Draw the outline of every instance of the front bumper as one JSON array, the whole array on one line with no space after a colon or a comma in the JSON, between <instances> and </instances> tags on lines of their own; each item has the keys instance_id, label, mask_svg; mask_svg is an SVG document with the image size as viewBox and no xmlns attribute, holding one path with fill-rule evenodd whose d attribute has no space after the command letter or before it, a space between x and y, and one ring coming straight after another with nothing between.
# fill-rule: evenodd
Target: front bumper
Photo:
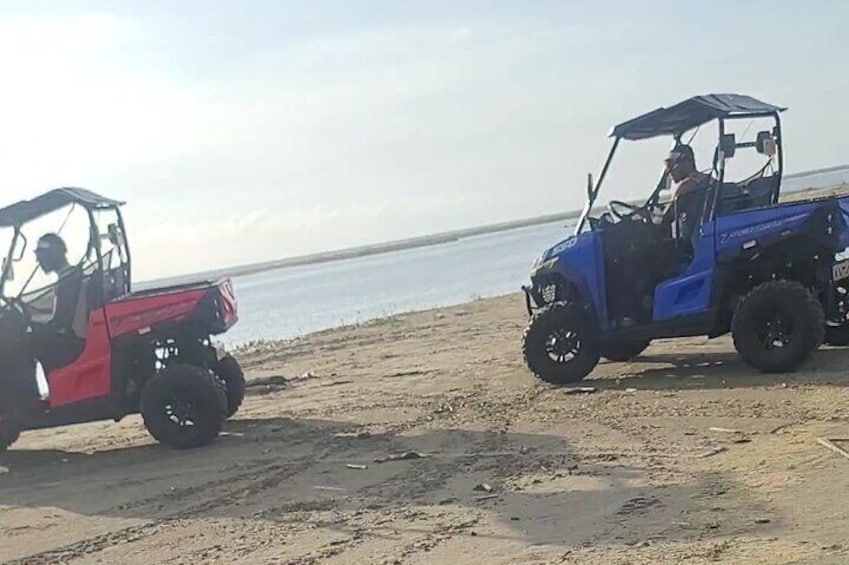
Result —
<instances>
[{"instance_id":1,"label":"front bumper","mask_svg":"<svg viewBox=\"0 0 849 565\"><path fill-rule=\"evenodd\" d=\"M521 288L524 292L526 308L529 317L533 317L533 309L532 302L534 302L531 293L532 288L526 285L522 285Z\"/></svg>"}]
</instances>

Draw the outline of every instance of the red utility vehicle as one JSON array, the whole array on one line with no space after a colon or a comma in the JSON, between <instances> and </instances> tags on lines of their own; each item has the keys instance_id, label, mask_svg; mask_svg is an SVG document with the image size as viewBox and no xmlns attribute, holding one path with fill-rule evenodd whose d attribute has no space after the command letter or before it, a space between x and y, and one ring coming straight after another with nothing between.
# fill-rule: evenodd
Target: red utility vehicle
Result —
<instances>
[{"instance_id":1,"label":"red utility vehicle","mask_svg":"<svg viewBox=\"0 0 849 565\"><path fill-rule=\"evenodd\" d=\"M128 414L140 413L148 431L157 441L180 449L206 445L217 437L225 420L235 413L244 399L245 378L236 360L212 344L211 337L228 331L237 321L237 304L229 278L132 292L130 252L120 209L123 203L80 188L60 188L0 210L0 229L9 232L11 241L0 271L0 451L11 445L22 431L104 420L119 421ZM49 388L47 394L40 393L36 378L38 363L31 352L29 338L38 302L51 299L52 284L37 290L28 290L32 275L18 292L8 291L16 266L23 258L28 245L23 226L63 209L83 211L90 228L80 247L86 249L78 265L83 269L83 297L88 321L82 353L67 366L44 368L43 375Z\"/></svg>"}]
</instances>

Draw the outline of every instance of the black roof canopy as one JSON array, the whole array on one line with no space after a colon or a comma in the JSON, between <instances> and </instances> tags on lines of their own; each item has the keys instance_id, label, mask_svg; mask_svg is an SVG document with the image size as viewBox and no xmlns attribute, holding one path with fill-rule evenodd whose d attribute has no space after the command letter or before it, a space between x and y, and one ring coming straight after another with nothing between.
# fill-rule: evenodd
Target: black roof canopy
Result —
<instances>
[{"instance_id":1,"label":"black roof canopy","mask_svg":"<svg viewBox=\"0 0 849 565\"><path fill-rule=\"evenodd\" d=\"M106 198L86 189L69 187L65 187L52 190L30 200L24 200L11 205L0 210L0 227L10 227L28 222L71 204L76 204L88 209L109 208L121 206L124 202Z\"/></svg>"},{"instance_id":2,"label":"black roof canopy","mask_svg":"<svg viewBox=\"0 0 849 565\"><path fill-rule=\"evenodd\" d=\"M693 97L668 108L661 108L624 122L614 127L611 136L630 140L638 140L667 135L677 135L718 118L730 117L736 114L768 115L781 112L787 109L766 103L747 95L733 94L707 94Z\"/></svg>"}]
</instances>

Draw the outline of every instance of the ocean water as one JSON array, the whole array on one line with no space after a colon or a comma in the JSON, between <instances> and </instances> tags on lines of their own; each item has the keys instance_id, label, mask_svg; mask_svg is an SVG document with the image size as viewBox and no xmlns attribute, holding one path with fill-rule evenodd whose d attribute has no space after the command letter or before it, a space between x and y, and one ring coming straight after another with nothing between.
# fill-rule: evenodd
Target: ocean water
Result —
<instances>
[{"instance_id":1,"label":"ocean water","mask_svg":"<svg viewBox=\"0 0 849 565\"><path fill-rule=\"evenodd\" d=\"M219 340L230 346L260 339L283 339L344 324L364 321L396 313L464 303L475 299L518 291L527 280L533 261L547 248L573 232L558 222L462 239L455 242L321 264L292 267L233 278L234 290L239 302L240 322Z\"/></svg>"},{"instance_id":2,"label":"ocean water","mask_svg":"<svg viewBox=\"0 0 849 565\"><path fill-rule=\"evenodd\" d=\"M450 243L319 264L284 268L233 278L234 288L239 304L240 322L219 340L231 347L255 340L284 339L349 323L361 322L396 313L460 304L479 298L491 297L520 290L520 285L526 283L534 259L545 250L570 234L573 229L560 222L466 238ZM849 169L813 175L796 176L785 179L784 190L791 191L809 187L823 187L849 181Z\"/></svg>"}]
</instances>

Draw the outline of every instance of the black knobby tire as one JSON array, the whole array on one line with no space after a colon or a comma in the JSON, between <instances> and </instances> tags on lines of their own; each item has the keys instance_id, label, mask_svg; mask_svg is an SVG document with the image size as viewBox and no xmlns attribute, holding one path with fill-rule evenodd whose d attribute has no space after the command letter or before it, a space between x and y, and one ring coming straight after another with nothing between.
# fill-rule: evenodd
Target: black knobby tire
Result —
<instances>
[{"instance_id":1,"label":"black knobby tire","mask_svg":"<svg viewBox=\"0 0 849 565\"><path fill-rule=\"evenodd\" d=\"M210 367L213 372L224 384L226 389L227 405L227 417L229 418L236 414L243 401L245 396L246 382L244 373L237 360L232 355L227 354Z\"/></svg>"},{"instance_id":2,"label":"black knobby tire","mask_svg":"<svg viewBox=\"0 0 849 565\"><path fill-rule=\"evenodd\" d=\"M555 303L538 312L530 321L524 332L522 350L525 363L529 370L543 381L555 384L565 384L581 381L595 368L600 358L596 331L584 309L577 303ZM565 358L566 354L572 355L569 359Z\"/></svg>"},{"instance_id":3,"label":"black knobby tire","mask_svg":"<svg viewBox=\"0 0 849 565\"><path fill-rule=\"evenodd\" d=\"M792 371L807 359L823 342L825 331L825 318L822 304L802 285L794 281L776 280L759 285L740 301L732 320L732 335L735 347L745 362L761 371L778 373Z\"/></svg>"},{"instance_id":4,"label":"black knobby tire","mask_svg":"<svg viewBox=\"0 0 849 565\"><path fill-rule=\"evenodd\" d=\"M626 362L640 355L649 345L651 341L640 341L638 342L608 343L604 344L600 348L601 356L611 361L618 362Z\"/></svg>"},{"instance_id":5,"label":"black knobby tire","mask_svg":"<svg viewBox=\"0 0 849 565\"><path fill-rule=\"evenodd\" d=\"M161 443L180 449L194 448L209 444L219 435L227 414L227 400L225 388L212 373L199 366L187 364L174 364L164 369L150 380L142 391L141 412L145 426L153 437Z\"/></svg>"}]
</instances>

